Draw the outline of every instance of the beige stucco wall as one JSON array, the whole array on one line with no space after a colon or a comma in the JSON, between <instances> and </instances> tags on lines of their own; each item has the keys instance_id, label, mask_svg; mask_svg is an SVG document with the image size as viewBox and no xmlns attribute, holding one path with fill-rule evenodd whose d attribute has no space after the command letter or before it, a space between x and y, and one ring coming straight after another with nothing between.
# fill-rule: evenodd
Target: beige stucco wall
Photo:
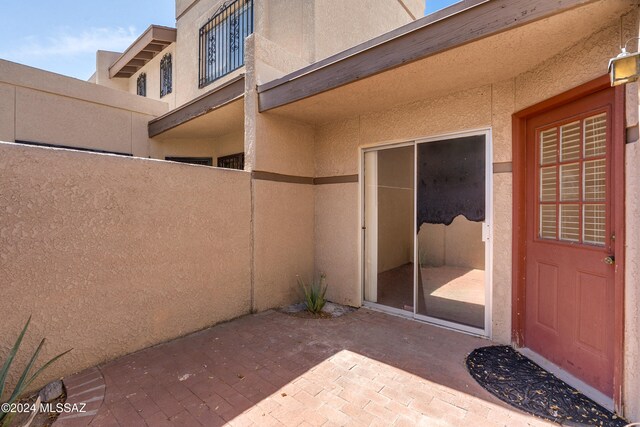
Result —
<instances>
[{"instance_id":1,"label":"beige stucco wall","mask_svg":"<svg viewBox=\"0 0 640 427\"><path fill-rule=\"evenodd\" d=\"M175 47L177 53L174 60L175 72L174 77L175 99L175 105L179 106L207 92L212 90L243 72L243 67L214 82L202 88L198 87L199 29L212 17L223 2L222 0L200 0L192 1L176 1L177 11L181 11L176 22L177 36ZM259 12L258 7L254 8L255 20L259 19Z\"/></svg>"},{"instance_id":2,"label":"beige stucco wall","mask_svg":"<svg viewBox=\"0 0 640 427\"><path fill-rule=\"evenodd\" d=\"M314 60L319 60L363 42L414 20L407 12L399 1L381 0L353 0L349 1L337 0L315 0L314 11L314 37L315 44Z\"/></svg>"},{"instance_id":3,"label":"beige stucco wall","mask_svg":"<svg viewBox=\"0 0 640 427\"><path fill-rule=\"evenodd\" d=\"M304 183L278 182L256 179L252 186L254 205L253 230L254 252L254 288L253 307L259 310L285 305L301 300L300 290L295 276L299 276L308 282L319 272L314 271L314 207L315 203L314 186ZM260 48L255 34L247 38L246 44L245 107L244 139L245 145L245 169L255 171L306 177L312 177L314 168L314 127L271 114L259 114L257 109L256 80L256 53Z\"/></svg>"},{"instance_id":4,"label":"beige stucco wall","mask_svg":"<svg viewBox=\"0 0 640 427\"><path fill-rule=\"evenodd\" d=\"M412 21L412 17L398 0L358 0L352 1L328 0L301 1L297 0L254 0L254 30L257 36L263 40L264 49L259 49L254 61L266 64L257 74L257 83L264 83L313 62L346 49ZM202 88L198 88L198 60L199 30L215 13L222 4L221 0L176 0L177 34L175 64L175 105L179 106L202 94L212 90L244 71L243 67ZM404 5L415 13L420 9L419 0L407 0Z\"/></svg>"},{"instance_id":5,"label":"beige stucco wall","mask_svg":"<svg viewBox=\"0 0 640 427\"><path fill-rule=\"evenodd\" d=\"M40 361L73 347L71 352L48 370L40 382L75 372L104 361L208 326L249 312L251 275L250 225L251 221L250 175L245 172L148 160L0 143L0 212L0 275L3 281L0 309L11 316L3 316L3 333L0 339L0 361L4 358L28 316L34 316L16 366L23 365L29 349L33 349L41 337L47 338Z\"/></svg>"},{"instance_id":6,"label":"beige stucco wall","mask_svg":"<svg viewBox=\"0 0 640 427\"><path fill-rule=\"evenodd\" d=\"M0 125L0 138L5 141L26 141L120 152L129 154L148 144L147 124L149 120L166 112L167 104L145 99L117 90L6 61L0 60Z\"/></svg>"},{"instance_id":7,"label":"beige stucco wall","mask_svg":"<svg viewBox=\"0 0 640 427\"><path fill-rule=\"evenodd\" d=\"M603 29L589 36L568 49L523 73L501 81L479 81L477 87L349 118L319 125L315 134L315 176L348 175L358 173L359 148L453 132L489 127L492 132L493 162L508 162L512 161L512 113L606 74L607 59L617 55L620 36L620 19ZM640 251L638 213L640 206L633 195L637 194L640 183L637 167L640 156L637 143L627 145L626 208L627 219L624 392L625 415L632 420L640 420L640 405L636 397L640 394L640 339L640 314L637 289L640 283L640 268L632 261ZM493 178L492 294L492 334L494 341L506 343L511 342L512 230L512 173L494 173ZM352 248L353 241L345 242L341 235L327 232L329 226L316 227L316 269L333 270L331 274L351 280L336 295L346 302L360 299L359 256L340 259L332 256L337 247ZM350 183L316 187L316 224L336 223L359 241L358 214L352 211L358 200L359 186ZM638 95L635 86L627 91L627 108L634 111L626 117L628 127L638 122ZM638 32L637 16L628 15L623 18L623 31L630 36Z\"/></svg>"},{"instance_id":8,"label":"beige stucco wall","mask_svg":"<svg viewBox=\"0 0 640 427\"><path fill-rule=\"evenodd\" d=\"M96 54L96 72L89 81L96 84L111 88L125 91L129 91L129 82L127 78L109 78L109 67L123 54L120 52L104 51L98 50Z\"/></svg>"},{"instance_id":9,"label":"beige stucco wall","mask_svg":"<svg viewBox=\"0 0 640 427\"><path fill-rule=\"evenodd\" d=\"M360 276L360 264L358 252L361 235L358 225L360 207L357 195L360 190L358 182L346 184L335 184L314 186L315 212L314 231L315 270L326 273L328 282L327 297L330 301L337 302L356 307L360 306L362 301L362 287L358 285Z\"/></svg>"},{"instance_id":10,"label":"beige stucco wall","mask_svg":"<svg viewBox=\"0 0 640 427\"><path fill-rule=\"evenodd\" d=\"M162 159L166 157L211 157L215 167L218 157L244 152L244 133L233 133L214 138L197 139L193 138L179 139L173 139L160 141L152 140L150 144L150 149L147 157Z\"/></svg>"},{"instance_id":11,"label":"beige stucco wall","mask_svg":"<svg viewBox=\"0 0 640 427\"><path fill-rule=\"evenodd\" d=\"M254 180L252 185L253 197L253 232L254 252L253 265L254 271L253 281L254 285L253 306L255 310L259 311L291 304L302 300L302 294L297 282L298 275L308 283L316 273L313 268L314 264L314 198L313 185L297 184L259 180Z\"/></svg>"},{"instance_id":12,"label":"beige stucco wall","mask_svg":"<svg viewBox=\"0 0 640 427\"><path fill-rule=\"evenodd\" d=\"M258 85L277 79L288 73L307 66L310 62L295 54L282 46L259 34L255 33L247 39L247 44L251 44L255 43L255 49L260 53L254 57L256 73L256 81ZM247 64L247 68L253 65Z\"/></svg>"},{"instance_id":13,"label":"beige stucco wall","mask_svg":"<svg viewBox=\"0 0 640 427\"><path fill-rule=\"evenodd\" d=\"M282 0L256 0L256 6L262 10L261 17L256 26L256 33L284 49L307 62L313 62L315 55L315 34L314 30L316 1Z\"/></svg>"},{"instance_id":14,"label":"beige stucco wall","mask_svg":"<svg viewBox=\"0 0 640 427\"><path fill-rule=\"evenodd\" d=\"M175 16L177 20L192 4L199 0L176 0L175 3Z\"/></svg>"},{"instance_id":15,"label":"beige stucco wall","mask_svg":"<svg viewBox=\"0 0 640 427\"><path fill-rule=\"evenodd\" d=\"M426 8L426 5L425 0L397 0L400 2L410 11L412 15L418 19L423 16ZM431 0L426 0L427 2Z\"/></svg>"},{"instance_id":16,"label":"beige stucco wall","mask_svg":"<svg viewBox=\"0 0 640 427\"><path fill-rule=\"evenodd\" d=\"M626 146L626 165L625 169L626 189L626 251L625 280L626 284L625 293L625 353L624 364L625 378L623 392L625 396L629 396L625 403L627 413L636 421L640 420L640 400L636 398L640 395L640 270L640 266L637 261L640 257L640 225L637 221L640 217L640 201L637 196L640 192L640 141L636 140ZM638 102L640 98L637 84L631 84L627 93L627 125L632 126L638 123Z\"/></svg>"},{"instance_id":17,"label":"beige stucco wall","mask_svg":"<svg viewBox=\"0 0 640 427\"><path fill-rule=\"evenodd\" d=\"M309 63L317 61L361 43L414 20L399 0L353 0L349 1L337 0L319 0L302 2L297 0L270 0L259 5L263 10L260 23L256 28L256 32L299 58ZM420 7L417 0L406 2L407 8L416 12ZM421 10L417 16L422 16Z\"/></svg>"},{"instance_id":18,"label":"beige stucco wall","mask_svg":"<svg viewBox=\"0 0 640 427\"><path fill-rule=\"evenodd\" d=\"M636 260L640 259L640 200L637 196L640 192L640 141L636 140L626 144L625 157L625 189L626 193L625 204L626 229L625 242L625 319L624 374L623 395L628 397L624 401L625 413L635 421L640 421L640 392L640 265ZM640 121L640 86L636 83L626 85L626 127L637 126ZM640 9L636 9L634 13L629 14L623 22L623 27L629 35L640 35L639 21ZM629 47L631 51L638 51L637 41L632 41Z\"/></svg>"},{"instance_id":19,"label":"beige stucco wall","mask_svg":"<svg viewBox=\"0 0 640 427\"><path fill-rule=\"evenodd\" d=\"M380 145L390 142L409 141L417 138L491 126L491 86L487 85L435 99L426 100L396 107L392 109L325 124L317 127L315 135L315 177L359 174L359 148ZM340 284L342 288L328 291L328 296L338 302L361 305L361 293L358 250L360 236L358 210L353 210L358 204L359 184L349 184L316 185L316 244L315 249L317 270L327 271L328 277L335 276L341 278ZM341 233L327 233L330 224L337 224ZM503 330L504 341L509 342L510 330ZM343 255L348 249L350 256ZM510 284L510 277L504 279ZM350 241L347 236L353 236Z\"/></svg>"},{"instance_id":20,"label":"beige stucco wall","mask_svg":"<svg viewBox=\"0 0 640 427\"><path fill-rule=\"evenodd\" d=\"M169 109L176 108L177 72L177 64L178 58L176 52L176 43L172 43L156 55L148 62L127 80L127 86L126 90L133 95L137 95L137 82L138 76L142 73L146 73L146 98L161 101L168 104ZM172 54L172 92L160 98L160 63L162 59L167 54Z\"/></svg>"},{"instance_id":21,"label":"beige stucco wall","mask_svg":"<svg viewBox=\"0 0 640 427\"><path fill-rule=\"evenodd\" d=\"M314 185L255 180L253 185L254 207L254 286L255 290L254 307L259 310L286 305L300 300L299 288L296 282L297 274L308 282L314 274L314 234ZM280 174L309 177L313 175L313 128L307 125L268 115L262 114L255 117L251 132L247 135L254 138L250 143L254 146L255 162L252 166L252 170L271 172Z\"/></svg>"}]
</instances>

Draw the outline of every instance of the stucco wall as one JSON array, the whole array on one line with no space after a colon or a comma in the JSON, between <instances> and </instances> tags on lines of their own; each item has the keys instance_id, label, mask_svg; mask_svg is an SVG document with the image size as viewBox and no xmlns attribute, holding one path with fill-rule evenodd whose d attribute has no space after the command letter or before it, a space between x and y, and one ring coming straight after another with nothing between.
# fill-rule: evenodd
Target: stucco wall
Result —
<instances>
[{"instance_id":1,"label":"stucco wall","mask_svg":"<svg viewBox=\"0 0 640 427\"><path fill-rule=\"evenodd\" d=\"M295 70L307 64L341 51L398 27L413 20L401 2L396 0L355 0L346 2L342 0L317 0L311 1L289 0L254 0L254 32L265 40L263 44L272 46L258 51L256 61L269 65L258 72L257 81L263 83ZM202 88L198 88L198 60L199 30L215 13L222 4L221 0L176 0L177 34L175 64L175 105L179 106L202 94L215 88L243 72L243 67ZM419 9L418 0L410 0L405 5L412 11ZM135 82L135 75L130 80Z\"/></svg>"},{"instance_id":2,"label":"stucco wall","mask_svg":"<svg viewBox=\"0 0 640 427\"><path fill-rule=\"evenodd\" d=\"M312 185L262 180L253 180L254 209L254 286L255 290L254 305L256 309L261 310L289 304L300 300L301 296L296 280L297 274L308 282L315 273L314 268L314 189ZM288 175L308 177L313 176L313 128L307 125L264 114L255 117L253 128L249 135L254 138L248 142L254 146L255 160L252 170Z\"/></svg>"},{"instance_id":3,"label":"stucco wall","mask_svg":"<svg viewBox=\"0 0 640 427\"><path fill-rule=\"evenodd\" d=\"M472 129L490 127L492 131L493 162L508 162L512 161L512 113L604 75L608 59L618 54L621 24L619 18L608 26L526 72L501 81L479 81L475 88L390 108L386 110L343 119L318 126L315 135L315 176L348 175L358 173L359 148ZM626 256L624 396L625 414L632 420L640 420L640 405L636 397L640 394L640 381L638 374L640 363L640 320L637 288L640 281L640 268L633 261L640 250L637 216L640 208L635 196L640 186L638 143L627 145L626 206ZM351 210L357 205L359 186L352 184L329 185L316 188L316 268L333 270L332 274L353 281L335 294L345 302L360 298L359 267L358 256L338 258L332 255L338 247L353 250L352 241L346 242L342 235L328 232L328 222L339 224L340 230L348 230L355 242L359 242L358 215ZM511 342L512 232L512 200L513 182L511 173L493 173L493 233L491 237L493 253L492 333L494 341L507 343ZM637 85L627 90L627 122L632 127L638 122L638 100ZM637 16L631 14L622 18L623 31L630 36L638 32Z\"/></svg>"},{"instance_id":4,"label":"stucco wall","mask_svg":"<svg viewBox=\"0 0 640 427\"><path fill-rule=\"evenodd\" d=\"M6 141L14 141L18 140L120 152L129 154L148 144L147 124L149 120L167 111L167 104L135 96L122 91L109 88L6 61L0 60L0 139Z\"/></svg>"},{"instance_id":5,"label":"stucco wall","mask_svg":"<svg viewBox=\"0 0 640 427\"><path fill-rule=\"evenodd\" d=\"M478 87L435 98L427 99L321 125L317 128L315 138L315 176L349 175L358 173L358 148L443 134L487 127L492 128L493 162L511 162L511 117L514 112L602 75L606 70L603 66L615 52L619 35L619 22L617 22L524 74L500 82L480 82ZM493 335L496 342L511 342L511 208L512 180L510 172L493 174ZM339 242L326 240L316 245L316 258L321 261ZM351 229L358 230L358 217L341 209L342 222L349 218ZM345 199L358 200L357 186L352 186L350 195L341 194L344 205ZM343 275L353 277L353 271L358 271L358 265L345 267ZM316 218L326 215L321 211L316 210ZM317 261L319 268L325 268L323 262ZM357 289L360 285L354 282L353 287ZM331 216L336 217L337 213L332 211ZM347 184L336 184L346 188ZM355 295L355 290L348 294Z\"/></svg>"},{"instance_id":6,"label":"stucco wall","mask_svg":"<svg viewBox=\"0 0 640 427\"><path fill-rule=\"evenodd\" d=\"M250 312L250 227L251 219L250 174L243 172L148 160L0 143L0 212L0 276L3 280L0 307L3 313L3 333L0 339L0 361L4 358L28 316L33 315L32 325L17 363L23 365L29 349L34 348L40 338L48 338L40 361L73 347L72 352L51 367L40 382L74 372L104 361L208 326Z\"/></svg>"},{"instance_id":7,"label":"stucco wall","mask_svg":"<svg viewBox=\"0 0 640 427\"><path fill-rule=\"evenodd\" d=\"M161 101L168 104L169 109L176 108L177 74L177 63L179 59L176 53L176 43L172 43L160 52L127 80L127 89L130 94L137 95L137 80L140 74L146 73L146 98ZM160 63L162 59L167 54L172 54L172 92L160 98Z\"/></svg>"},{"instance_id":8,"label":"stucco wall","mask_svg":"<svg viewBox=\"0 0 640 427\"><path fill-rule=\"evenodd\" d=\"M315 0L314 17L314 61L322 59L413 21L413 19L407 12L399 1L381 0Z\"/></svg>"},{"instance_id":9,"label":"stucco wall","mask_svg":"<svg viewBox=\"0 0 640 427\"><path fill-rule=\"evenodd\" d=\"M640 199L636 195L640 194L640 140L630 140L626 147L625 184L626 188L625 211L626 222L625 249L625 320L624 373L623 395L628 397L624 402L626 414L635 421L640 421L640 392L640 265L637 261L640 257ZM638 126L640 122L640 86L636 83L626 85L626 127ZM637 9L623 20L623 27L628 35L640 35L640 9ZM630 51L637 51L637 41L631 41L630 46Z\"/></svg>"},{"instance_id":10,"label":"stucco wall","mask_svg":"<svg viewBox=\"0 0 640 427\"><path fill-rule=\"evenodd\" d=\"M252 187L254 202L253 233L254 249L254 308L260 310L289 304L301 300L302 296L296 280L296 275L308 282L317 273L314 269L314 188L311 184L255 179ZM252 59L259 56L260 43L256 43L257 33L247 39L245 49L247 60L245 82L246 87L244 136L245 148L245 170L306 177L312 177L314 168L314 127L271 114L259 114L257 110L256 79L257 62Z\"/></svg>"},{"instance_id":11,"label":"stucco wall","mask_svg":"<svg viewBox=\"0 0 640 427\"><path fill-rule=\"evenodd\" d=\"M96 72L89 81L96 84L111 88L125 91L129 91L129 80L126 78L109 78L109 67L123 54L120 52L105 51L99 50L96 53Z\"/></svg>"},{"instance_id":12,"label":"stucco wall","mask_svg":"<svg viewBox=\"0 0 640 427\"><path fill-rule=\"evenodd\" d=\"M254 180L252 185L253 193L253 227L254 257L253 261L254 273L254 290L253 301L254 309L259 311L282 306L301 301L303 297L295 276L300 276L307 284L316 273L313 269L314 263L314 194L312 185L286 183L261 180Z\"/></svg>"},{"instance_id":13,"label":"stucco wall","mask_svg":"<svg viewBox=\"0 0 640 427\"><path fill-rule=\"evenodd\" d=\"M270 0L259 6L264 8L260 25L256 27L258 33L296 56L309 63L317 61L361 43L414 20L400 1L394 0L319 0L303 2L298 0ZM405 5L414 12L419 8L416 0L412 0ZM421 10L417 16L422 16Z\"/></svg>"},{"instance_id":14,"label":"stucco wall","mask_svg":"<svg viewBox=\"0 0 640 427\"><path fill-rule=\"evenodd\" d=\"M198 87L199 30L215 13L222 4L223 0L197 0L192 2L186 0L177 2L178 10L183 10L176 22L177 36L175 47L176 53L174 61L175 72L174 77L175 99L175 105L180 106L226 82L243 72L243 67L214 82L202 88ZM255 20L259 19L260 8L254 7Z\"/></svg>"},{"instance_id":15,"label":"stucco wall","mask_svg":"<svg viewBox=\"0 0 640 427\"><path fill-rule=\"evenodd\" d=\"M255 57L256 81L258 85L268 82L281 77L286 74L302 68L311 62L302 58L284 47L261 35L255 33L249 38L253 40L247 43L255 44L255 48L259 53ZM248 63L247 67L252 66Z\"/></svg>"},{"instance_id":16,"label":"stucco wall","mask_svg":"<svg viewBox=\"0 0 640 427\"><path fill-rule=\"evenodd\" d=\"M629 397L625 403L627 413L632 414L634 421L640 420L640 394L640 266L637 261L640 257L640 225L637 221L640 217L640 201L637 196L640 192L640 141L636 140L626 146L626 165L625 169L626 189L626 254L625 279L626 283L625 296L625 353L624 366L625 370L624 395ZM627 118L627 125L632 126L638 123L638 102L640 98L637 84L631 84L627 93L627 111L633 111Z\"/></svg>"},{"instance_id":17,"label":"stucco wall","mask_svg":"<svg viewBox=\"0 0 640 427\"><path fill-rule=\"evenodd\" d=\"M361 305L362 299L362 288L359 284L360 274L360 263L358 254L359 242L361 235L358 225L358 219L360 207L358 199L359 183L350 183L346 184L314 185L315 214L315 231L314 235L315 269L327 274L327 296L329 300L356 307Z\"/></svg>"},{"instance_id":18,"label":"stucco wall","mask_svg":"<svg viewBox=\"0 0 640 427\"><path fill-rule=\"evenodd\" d=\"M374 146L390 142L404 141L458 131L488 127L492 120L491 97L491 86L487 85L435 99L431 99L396 107L383 111L325 124L317 127L315 134L315 176L321 177L358 174L359 147ZM316 226L315 247L316 269L326 271L329 277L338 277L340 289L329 289L328 294L334 301L355 305L361 305L361 292L358 250L360 236L358 215L359 185L350 183L316 186ZM510 330L502 331L505 341L509 342ZM336 224L337 232L331 229L332 224ZM510 287L510 277L503 277L507 282Z\"/></svg>"},{"instance_id":19,"label":"stucco wall","mask_svg":"<svg viewBox=\"0 0 640 427\"><path fill-rule=\"evenodd\" d=\"M244 134L236 132L215 138L197 139L193 138L179 139L173 139L160 141L152 140L150 146L148 157L160 159L167 157L212 157L214 167L217 163L217 158L220 157L243 152L244 148Z\"/></svg>"}]
</instances>

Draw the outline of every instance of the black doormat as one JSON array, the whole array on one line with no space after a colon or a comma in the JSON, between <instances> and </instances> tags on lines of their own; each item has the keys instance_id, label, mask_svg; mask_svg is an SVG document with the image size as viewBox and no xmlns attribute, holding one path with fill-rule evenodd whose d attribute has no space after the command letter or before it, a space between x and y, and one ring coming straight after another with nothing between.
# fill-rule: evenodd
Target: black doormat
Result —
<instances>
[{"instance_id":1,"label":"black doormat","mask_svg":"<svg viewBox=\"0 0 640 427\"><path fill-rule=\"evenodd\" d=\"M519 353L509 346L490 346L477 349L470 353L466 360L467 367L470 373L479 384L502 401L531 414L567 426L625 426L628 422L607 410Z\"/></svg>"}]
</instances>

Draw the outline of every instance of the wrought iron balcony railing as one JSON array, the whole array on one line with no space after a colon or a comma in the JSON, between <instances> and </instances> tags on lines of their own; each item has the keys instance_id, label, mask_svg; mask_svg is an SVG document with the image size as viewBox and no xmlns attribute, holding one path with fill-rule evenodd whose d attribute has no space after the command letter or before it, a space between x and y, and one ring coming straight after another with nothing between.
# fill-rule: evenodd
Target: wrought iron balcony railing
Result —
<instances>
[{"instance_id":1,"label":"wrought iron balcony railing","mask_svg":"<svg viewBox=\"0 0 640 427\"><path fill-rule=\"evenodd\" d=\"M201 88L228 74L244 65L244 39L253 32L254 22L254 0L236 0L229 3L225 2L218 10L211 19L200 28L199 37L199 87Z\"/></svg>"}]
</instances>

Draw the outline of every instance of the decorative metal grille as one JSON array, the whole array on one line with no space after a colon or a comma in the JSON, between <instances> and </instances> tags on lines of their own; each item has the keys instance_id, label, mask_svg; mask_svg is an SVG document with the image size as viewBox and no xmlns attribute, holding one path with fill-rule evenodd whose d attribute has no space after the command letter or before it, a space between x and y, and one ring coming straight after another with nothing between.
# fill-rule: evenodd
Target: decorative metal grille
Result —
<instances>
[{"instance_id":1,"label":"decorative metal grille","mask_svg":"<svg viewBox=\"0 0 640 427\"><path fill-rule=\"evenodd\" d=\"M239 68L244 65L244 39L253 32L254 13L253 8L253 0L236 0L230 3L224 3L209 21L200 28L199 51L199 88L203 87Z\"/></svg>"},{"instance_id":2,"label":"decorative metal grille","mask_svg":"<svg viewBox=\"0 0 640 427\"><path fill-rule=\"evenodd\" d=\"M138 76L137 81L137 95L141 96L146 97L146 73L142 73Z\"/></svg>"},{"instance_id":3,"label":"decorative metal grille","mask_svg":"<svg viewBox=\"0 0 640 427\"><path fill-rule=\"evenodd\" d=\"M217 166L221 168L226 168L233 169L244 170L244 153L239 153L231 155L222 157L218 157L217 162Z\"/></svg>"},{"instance_id":4,"label":"decorative metal grille","mask_svg":"<svg viewBox=\"0 0 640 427\"><path fill-rule=\"evenodd\" d=\"M163 55L160 64L160 97L163 97L168 94L172 92L172 57L170 53Z\"/></svg>"}]
</instances>

